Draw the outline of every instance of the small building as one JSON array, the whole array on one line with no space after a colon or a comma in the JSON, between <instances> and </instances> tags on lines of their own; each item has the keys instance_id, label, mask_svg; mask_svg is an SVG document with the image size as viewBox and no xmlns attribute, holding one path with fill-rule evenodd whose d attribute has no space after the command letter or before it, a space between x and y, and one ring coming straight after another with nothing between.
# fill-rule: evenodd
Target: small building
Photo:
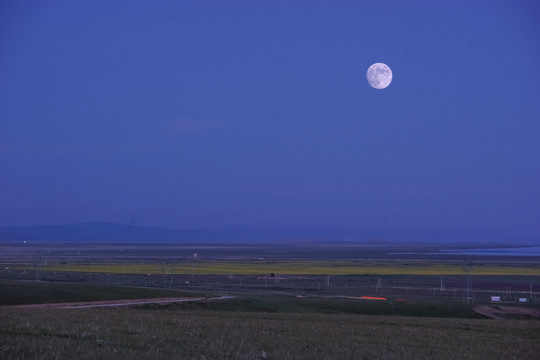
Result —
<instances>
[{"instance_id":1,"label":"small building","mask_svg":"<svg viewBox=\"0 0 540 360\"><path fill-rule=\"evenodd\" d=\"M501 300L500 296L491 296L491 302L494 303L500 303L501 301Z\"/></svg>"}]
</instances>

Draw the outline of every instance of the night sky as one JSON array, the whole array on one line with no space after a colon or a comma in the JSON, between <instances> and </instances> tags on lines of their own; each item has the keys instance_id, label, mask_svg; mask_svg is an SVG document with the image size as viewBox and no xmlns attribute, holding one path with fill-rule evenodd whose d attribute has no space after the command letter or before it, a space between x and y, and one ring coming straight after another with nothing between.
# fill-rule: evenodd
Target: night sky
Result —
<instances>
[{"instance_id":1,"label":"night sky","mask_svg":"<svg viewBox=\"0 0 540 360\"><path fill-rule=\"evenodd\" d=\"M540 3L536 1L161 1L7 1L0 1L0 226L106 221L184 229L235 226L332 225L343 228L390 227L480 229L486 241L501 231L523 237L540 239ZM376 90L365 81L367 68L378 61L389 65L394 77L388 89Z\"/></svg>"}]
</instances>

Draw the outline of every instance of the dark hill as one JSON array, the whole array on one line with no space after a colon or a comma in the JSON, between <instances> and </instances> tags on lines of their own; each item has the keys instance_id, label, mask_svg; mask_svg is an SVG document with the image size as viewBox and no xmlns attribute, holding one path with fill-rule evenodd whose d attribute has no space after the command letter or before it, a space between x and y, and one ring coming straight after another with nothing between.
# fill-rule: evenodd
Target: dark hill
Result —
<instances>
[{"instance_id":1,"label":"dark hill","mask_svg":"<svg viewBox=\"0 0 540 360\"><path fill-rule=\"evenodd\" d=\"M470 228L414 227L383 226L370 228L346 229L323 225L315 226L236 227L184 230L101 222L88 222L64 225L14 226L0 228L0 241L34 241L67 242L177 242L182 243L205 242L211 243L258 242L314 243L319 242L362 242L367 244L418 243L447 243L469 245L473 243L494 245L503 243L520 244L537 244L539 239L530 235L519 235L510 230Z\"/></svg>"},{"instance_id":2,"label":"dark hill","mask_svg":"<svg viewBox=\"0 0 540 360\"><path fill-rule=\"evenodd\" d=\"M270 228L236 227L209 229L181 230L142 226L135 226L104 222L90 222L65 225L15 226L7 227L0 227L0 241L39 241L62 242L187 242L231 242L272 241L306 237L329 239L336 238L343 236L339 229L331 227L274 227Z\"/></svg>"}]
</instances>

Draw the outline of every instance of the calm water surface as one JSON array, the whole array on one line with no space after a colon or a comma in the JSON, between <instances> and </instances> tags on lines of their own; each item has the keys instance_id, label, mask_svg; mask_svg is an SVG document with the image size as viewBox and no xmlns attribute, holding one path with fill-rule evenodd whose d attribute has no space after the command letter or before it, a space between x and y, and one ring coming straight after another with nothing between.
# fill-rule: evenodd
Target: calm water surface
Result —
<instances>
[{"instance_id":1,"label":"calm water surface","mask_svg":"<svg viewBox=\"0 0 540 360\"><path fill-rule=\"evenodd\" d=\"M534 246L530 247L504 248L496 248L474 249L461 249L441 250L440 254L457 255L481 255L486 256L490 255L497 256L540 256L540 246Z\"/></svg>"}]
</instances>

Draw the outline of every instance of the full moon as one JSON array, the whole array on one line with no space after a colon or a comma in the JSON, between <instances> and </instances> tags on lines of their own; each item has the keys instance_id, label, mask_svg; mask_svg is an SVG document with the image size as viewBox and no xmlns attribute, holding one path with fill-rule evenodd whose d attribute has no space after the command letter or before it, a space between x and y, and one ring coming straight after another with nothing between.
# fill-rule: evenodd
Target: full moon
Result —
<instances>
[{"instance_id":1,"label":"full moon","mask_svg":"<svg viewBox=\"0 0 540 360\"><path fill-rule=\"evenodd\" d=\"M376 89L383 89L389 86L392 80L392 72L390 68L386 64L382 63L375 63L369 67L367 71L367 80L370 86Z\"/></svg>"}]
</instances>

